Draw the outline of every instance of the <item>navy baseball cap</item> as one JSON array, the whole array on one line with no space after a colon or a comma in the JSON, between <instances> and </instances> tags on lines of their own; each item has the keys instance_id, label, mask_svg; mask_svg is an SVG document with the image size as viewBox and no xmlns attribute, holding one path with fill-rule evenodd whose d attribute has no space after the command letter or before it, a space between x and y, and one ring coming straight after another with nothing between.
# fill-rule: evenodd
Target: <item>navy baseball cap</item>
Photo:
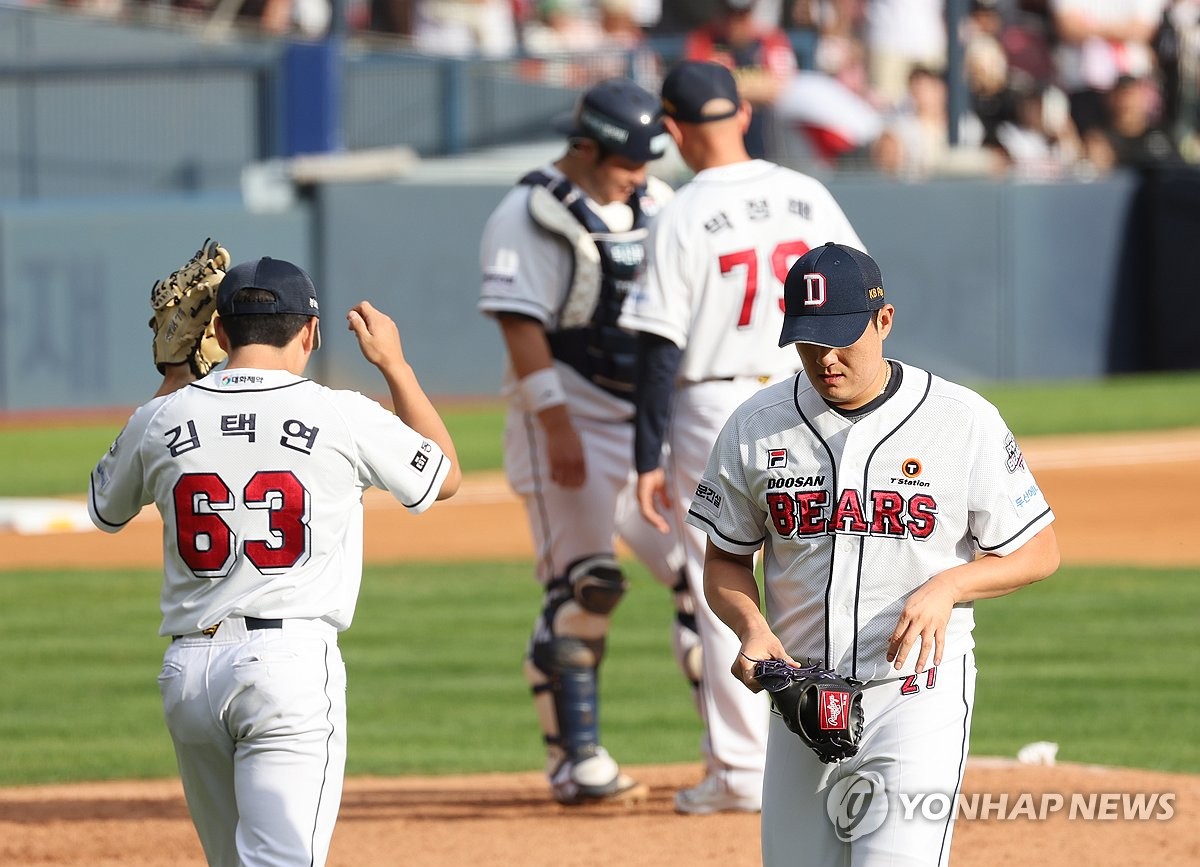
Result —
<instances>
[{"instance_id":1,"label":"navy baseball cap","mask_svg":"<svg viewBox=\"0 0 1200 867\"><path fill-rule=\"evenodd\" d=\"M679 63L666 76L661 89L661 95L664 114L679 122L698 124L730 118L736 114L741 103L735 79L729 69L715 62L687 60Z\"/></svg>"},{"instance_id":2,"label":"navy baseball cap","mask_svg":"<svg viewBox=\"0 0 1200 867\"><path fill-rule=\"evenodd\" d=\"M319 306L314 285L308 274L297 266L284 260L263 257L258 259L241 263L228 270L218 289L217 302L217 313L224 317L259 314L293 314L319 318ZM260 289L273 295L274 301L252 302L235 302L235 296L240 290L248 288ZM318 325L314 348L320 347L320 334Z\"/></svg>"},{"instance_id":3,"label":"navy baseball cap","mask_svg":"<svg viewBox=\"0 0 1200 867\"><path fill-rule=\"evenodd\" d=\"M874 312L886 305L881 272L870 255L851 247L830 242L806 253L793 264L785 280L785 315L779 343L780 347L799 342L842 348L852 345L862 336Z\"/></svg>"}]
</instances>

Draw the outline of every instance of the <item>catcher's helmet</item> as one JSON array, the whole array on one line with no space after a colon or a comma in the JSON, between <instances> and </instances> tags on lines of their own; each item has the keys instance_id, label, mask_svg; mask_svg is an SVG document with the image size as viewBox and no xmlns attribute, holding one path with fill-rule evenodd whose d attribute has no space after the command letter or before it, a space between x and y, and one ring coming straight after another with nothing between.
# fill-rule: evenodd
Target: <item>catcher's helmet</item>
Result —
<instances>
[{"instance_id":1,"label":"catcher's helmet","mask_svg":"<svg viewBox=\"0 0 1200 867\"><path fill-rule=\"evenodd\" d=\"M571 138L586 138L596 141L606 153L616 154L638 162L647 162L657 159L665 153L668 137L661 119L662 109L660 100L630 80L618 78L603 81L593 86L580 97L573 112L558 119L554 126Z\"/></svg>"}]
</instances>

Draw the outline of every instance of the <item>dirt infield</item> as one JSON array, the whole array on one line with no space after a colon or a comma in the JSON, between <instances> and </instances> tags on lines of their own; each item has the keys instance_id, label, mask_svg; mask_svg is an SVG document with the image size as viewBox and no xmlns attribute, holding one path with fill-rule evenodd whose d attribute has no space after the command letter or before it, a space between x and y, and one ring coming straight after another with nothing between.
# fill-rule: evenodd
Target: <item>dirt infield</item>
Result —
<instances>
[{"instance_id":1,"label":"dirt infield","mask_svg":"<svg viewBox=\"0 0 1200 867\"><path fill-rule=\"evenodd\" d=\"M670 810L673 790L699 780L698 764L633 769L653 788L650 802L635 809L565 809L548 801L540 774L349 780L329 863L349 867L404 864L408 867L566 867L667 865L745 867L758 864L757 816L681 817ZM1009 795L1008 816L1015 808L1018 793L1061 795L1066 805L1045 821L988 818L960 820L955 834L953 863L959 867L1030 864L1134 867L1200 863L1200 777L1070 765L1035 767L979 759L969 762L964 794ZM1058 516L1056 527L1065 562L1198 566L1200 557L1186 523L1200 479L1200 429L1158 434L1061 438L1023 442L1027 457ZM177 780L142 783L104 783L0 790L0 865L69 865L81 867L203 864ZM492 559L530 557L529 538L518 507L498 475L470 475L458 497L419 517L409 516L383 496L368 499L366 556L371 560ZM0 569L39 566L153 565L159 560L161 522L147 515L115 538L86 533L27 536L0 533ZM1171 794L1169 818L1121 819L1122 805L1095 801L1103 793ZM1136 533L1112 525L1116 492L1126 502L1155 503L1156 522L1139 525ZM1091 821L1068 812L1073 796L1107 817ZM464 524L478 529L469 539L451 531Z\"/></svg>"}]
</instances>

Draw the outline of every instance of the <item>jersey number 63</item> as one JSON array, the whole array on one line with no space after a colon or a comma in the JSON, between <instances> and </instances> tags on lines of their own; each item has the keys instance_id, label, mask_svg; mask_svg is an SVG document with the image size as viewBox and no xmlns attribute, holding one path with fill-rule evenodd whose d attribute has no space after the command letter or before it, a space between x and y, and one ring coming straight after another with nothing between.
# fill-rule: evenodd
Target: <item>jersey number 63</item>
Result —
<instances>
[{"instance_id":1,"label":"jersey number 63","mask_svg":"<svg viewBox=\"0 0 1200 867\"><path fill-rule=\"evenodd\" d=\"M237 499L221 477L213 473L189 473L180 477L173 490L177 545L181 559L196 576L207 578L223 578L233 567L238 551L236 534L221 515L237 508ZM241 503L247 509L268 511L269 537L264 540L243 540L242 547L246 558L262 573L269 574L285 571L307 561L310 552L309 499L307 490L291 471L259 471L253 476L242 491Z\"/></svg>"}]
</instances>

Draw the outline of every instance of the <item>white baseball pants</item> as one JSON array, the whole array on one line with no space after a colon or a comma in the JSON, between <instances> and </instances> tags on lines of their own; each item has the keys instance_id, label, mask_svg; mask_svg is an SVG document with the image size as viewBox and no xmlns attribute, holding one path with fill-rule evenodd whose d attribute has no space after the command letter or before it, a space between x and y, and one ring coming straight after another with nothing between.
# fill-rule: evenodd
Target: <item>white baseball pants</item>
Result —
<instances>
[{"instance_id":1,"label":"white baseball pants","mask_svg":"<svg viewBox=\"0 0 1200 867\"><path fill-rule=\"evenodd\" d=\"M281 628L248 631L241 617L224 620L212 638L197 634L177 638L167 647L159 680L166 723L173 741L188 806L209 864L218 867L286 867L325 864L340 803L346 754L346 679L335 627L320 621L284 620Z\"/></svg>"}]
</instances>

